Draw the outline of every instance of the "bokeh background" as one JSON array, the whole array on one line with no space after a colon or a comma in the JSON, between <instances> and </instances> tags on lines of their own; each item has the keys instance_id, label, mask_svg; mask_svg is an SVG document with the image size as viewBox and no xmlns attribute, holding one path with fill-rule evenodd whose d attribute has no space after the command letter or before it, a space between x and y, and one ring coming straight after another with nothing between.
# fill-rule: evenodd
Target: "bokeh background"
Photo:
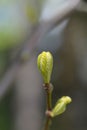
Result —
<instances>
[{"instance_id":1,"label":"bokeh background","mask_svg":"<svg viewBox=\"0 0 87 130\"><path fill-rule=\"evenodd\" d=\"M74 0L71 3L71 0L49 0L44 2L39 0L34 1L34 0L30 1L26 0L1 0L0 3L0 130L42 130L44 124L45 112L45 92L43 88L43 81L37 67L37 57L40 52L45 51L49 51L53 54L54 60L54 64L51 82L54 86L53 96L53 106L56 102L61 96L67 95L72 98L72 103L68 107L66 112L58 117L54 118L52 123L51 130L87 130L87 84L87 23L87 1L85 0L79 1L81 0ZM60 21L55 22L54 26L52 25L52 21L56 21L57 17L62 18ZM40 28L40 34L33 36L35 32L38 32L38 28ZM50 26L49 25L53 27L47 32L46 28ZM42 37L43 32L47 33ZM23 49L23 54L19 55L22 51ZM74 5L76 1L77 1L76 6ZM65 16L70 11L69 15ZM29 40L33 37L33 40ZM35 45L36 41L38 44Z\"/></svg>"}]
</instances>

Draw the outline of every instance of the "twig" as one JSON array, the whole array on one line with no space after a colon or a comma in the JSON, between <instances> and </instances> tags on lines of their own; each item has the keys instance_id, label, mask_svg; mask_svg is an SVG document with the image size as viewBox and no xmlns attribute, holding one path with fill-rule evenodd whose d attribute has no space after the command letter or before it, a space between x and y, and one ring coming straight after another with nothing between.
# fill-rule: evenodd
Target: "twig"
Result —
<instances>
[{"instance_id":1,"label":"twig","mask_svg":"<svg viewBox=\"0 0 87 130\"><path fill-rule=\"evenodd\" d=\"M44 88L46 92L46 98L47 104L46 102L47 106L46 115L46 119L44 127L44 130L49 130L49 127L51 123L51 118L49 114L50 110L51 112L52 106L52 89L54 89L50 87L53 87L49 84L44 84Z\"/></svg>"},{"instance_id":2,"label":"twig","mask_svg":"<svg viewBox=\"0 0 87 130\"><path fill-rule=\"evenodd\" d=\"M46 117L46 120L44 130L49 130L49 127L51 122L51 118L50 117Z\"/></svg>"}]
</instances>

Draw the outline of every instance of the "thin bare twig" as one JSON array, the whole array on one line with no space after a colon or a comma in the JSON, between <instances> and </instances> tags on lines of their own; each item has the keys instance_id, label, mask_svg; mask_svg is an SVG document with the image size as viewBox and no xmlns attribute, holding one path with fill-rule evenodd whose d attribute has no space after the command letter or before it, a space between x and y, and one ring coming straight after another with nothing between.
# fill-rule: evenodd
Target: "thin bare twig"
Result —
<instances>
[{"instance_id":1,"label":"thin bare twig","mask_svg":"<svg viewBox=\"0 0 87 130\"><path fill-rule=\"evenodd\" d=\"M53 86L50 86L50 82L49 84L44 84L44 88L46 92L46 101L47 103L46 102L47 106L46 110L47 108L46 112L46 119L44 127L44 130L49 130L51 122L51 118L47 113L47 112L51 111L52 107L52 88L51 87Z\"/></svg>"}]
</instances>

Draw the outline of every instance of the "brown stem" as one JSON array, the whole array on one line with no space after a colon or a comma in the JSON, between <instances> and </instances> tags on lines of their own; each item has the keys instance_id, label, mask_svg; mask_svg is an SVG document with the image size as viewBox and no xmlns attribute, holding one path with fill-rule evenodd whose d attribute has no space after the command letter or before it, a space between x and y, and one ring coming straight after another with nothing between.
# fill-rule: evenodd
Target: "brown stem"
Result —
<instances>
[{"instance_id":1,"label":"brown stem","mask_svg":"<svg viewBox=\"0 0 87 130\"><path fill-rule=\"evenodd\" d=\"M44 130L49 130L49 127L51 123L51 117L48 117L47 115L46 120Z\"/></svg>"},{"instance_id":2,"label":"brown stem","mask_svg":"<svg viewBox=\"0 0 87 130\"><path fill-rule=\"evenodd\" d=\"M46 100L47 104L47 108L46 112L47 110L46 116L46 120L44 128L44 130L49 130L50 122L51 124L51 118L49 114L50 110L51 112L52 106L52 96L51 98L52 94L52 86L50 84L46 84L45 83L44 88L46 92Z\"/></svg>"}]
</instances>

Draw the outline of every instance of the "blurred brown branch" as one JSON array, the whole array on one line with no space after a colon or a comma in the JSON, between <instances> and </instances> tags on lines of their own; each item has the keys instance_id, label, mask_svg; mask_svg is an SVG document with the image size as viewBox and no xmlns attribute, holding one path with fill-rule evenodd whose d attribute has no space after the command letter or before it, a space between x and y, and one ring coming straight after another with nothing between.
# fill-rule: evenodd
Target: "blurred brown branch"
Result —
<instances>
[{"instance_id":1,"label":"blurred brown branch","mask_svg":"<svg viewBox=\"0 0 87 130\"><path fill-rule=\"evenodd\" d=\"M28 42L27 42L21 46L21 48L17 54L12 64L8 69L0 82L0 99L4 96L7 91L8 90L15 79L18 69L20 68L22 56L25 54L29 55L29 59L30 59L34 51L36 50L37 46L48 32L51 31L55 26L56 28L56 25L69 16L74 9L80 1L81 0L72 0L74 1L70 1L68 5L69 6L62 9L64 10L62 10L56 14L54 15L56 16L52 17L49 21L45 21L41 22L34 31L34 32Z\"/></svg>"}]
</instances>

